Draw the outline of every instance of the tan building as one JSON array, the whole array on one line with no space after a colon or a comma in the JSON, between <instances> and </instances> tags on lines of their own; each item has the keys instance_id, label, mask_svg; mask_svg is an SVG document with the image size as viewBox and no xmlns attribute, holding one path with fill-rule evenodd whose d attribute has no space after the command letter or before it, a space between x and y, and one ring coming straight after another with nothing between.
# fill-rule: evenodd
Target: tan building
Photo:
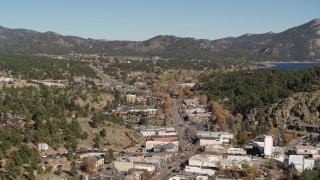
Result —
<instances>
[{"instance_id":1,"label":"tan building","mask_svg":"<svg viewBox=\"0 0 320 180\"><path fill-rule=\"evenodd\" d=\"M126 98L127 102L130 103L135 103L136 102L137 96L136 95L128 94L127 93Z\"/></svg>"},{"instance_id":2,"label":"tan building","mask_svg":"<svg viewBox=\"0 0 320 180\"><path fill-rule=\"evenodd\" d=\"M129 171L132 167L133 163L131 162L123 161L125 162L119 161L115 161L115 165L114 163L115 168L119 171Z\"/></svg>"}]
</instances>

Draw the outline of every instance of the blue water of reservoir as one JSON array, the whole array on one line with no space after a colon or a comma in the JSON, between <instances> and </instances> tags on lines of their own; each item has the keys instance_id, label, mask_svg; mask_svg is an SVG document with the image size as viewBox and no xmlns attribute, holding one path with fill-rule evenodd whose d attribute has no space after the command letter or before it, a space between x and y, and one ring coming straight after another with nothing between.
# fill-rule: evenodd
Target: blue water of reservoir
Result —
<instances>
[{"instance_id":1,"label":"blue water of reservoir","mask_svg":"<svg viewBox=\"0 0 320 180\"><path fill-rule=\"evenodd\" d=\"M264 69L269 70L277 69L278 70L291 70L308 69L316 66L320 66L320 63L277 63L273 64L274 66L266 68L262 68Z\"/></svg>"}]
</instances>

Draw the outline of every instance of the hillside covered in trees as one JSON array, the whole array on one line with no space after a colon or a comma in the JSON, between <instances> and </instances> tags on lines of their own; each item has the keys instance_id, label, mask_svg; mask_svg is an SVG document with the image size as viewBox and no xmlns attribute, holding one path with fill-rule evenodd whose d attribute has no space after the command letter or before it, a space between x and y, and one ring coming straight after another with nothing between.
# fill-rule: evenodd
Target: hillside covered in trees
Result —
<instances>
[{"instance_id":1,"label":"hillside covered in trees","mask_svg":"<svg viewBox=\"0 0 320 180\"><path fill-rule=\"evenodd\" d=\"M297 92L304 92L319 89L320 81L320 70L319 66L314 68L305 70L290 71L278 70L268 70L246 71L231 72L227 73L215 72L204 74L200 77L199 82L195 88L197 90L201 90L207 94L210 100L226 100L226 106L232 111L236 113L240 112L245 115L254 107L265 106L269 105L289 96L290 95Z\"/></svg>"},{"instance_id":2,"label":"hillside covered in trees","mask_svg":"<svg viewBox=\"0 0 320 180\"><path fill-rule=\"evenodd\" d=\"M42 57L21 55L5 54L0 54L0 70L9 75L11 75L16 78L29 79L39 79L37 80L46 79L67 79L67 78L71 79L76 76L81 77L95 78L96 76L95 72L89 67L87 63L79 61L67 60L60 60Z\"/></svg>"},{"instance_id":3,"label":"hillside covered in trees","mask_svg":"<svg viewBox=\"0 0 320 180\"><path fill-rule=\"evenodd\" d=\"M79 147L102 148L105 144L117 146L127 146L132 145L141 141L140 135L128 125L125 125L123 119L110 115L99 114L115 107L126 100L119 91L113 90L107 90L96 86L92 78L96 77L95 73L86 63L78 61L49 59L50 58L14 55L0 55L0 68L2 71L2 75L14 77L15 80L44 79L63 79L67 78L69 81L76 77L90 78L80 82L80 85L71 83L62 88L54 86L36 85L28 83L24 86L16 85L20 82L15 82L11 84L2 83L0 89L0 165L3 167L0 170L0 179L34 179L34 172L43 173L39 168L38 163L42 162L42 154L36 148L39 143L47 143L55 152L68 151L72 159L73 153ZM110 130L117 129L115 137L110 137Z\"/></svg>"}]
</instances>

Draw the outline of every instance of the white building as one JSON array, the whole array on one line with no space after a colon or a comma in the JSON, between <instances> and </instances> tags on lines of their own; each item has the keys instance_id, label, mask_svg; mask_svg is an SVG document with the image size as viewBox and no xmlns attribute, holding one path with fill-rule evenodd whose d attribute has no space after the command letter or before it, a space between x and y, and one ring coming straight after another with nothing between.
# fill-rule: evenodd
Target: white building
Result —
<instances>
[{"instance_id":1,"label":"white building","mask_svg":"<svg viewBox=\"0 0 320 180\"><path fill-rule=\"evenodd\" d=\"M0 82L13 82L14 81L13 78L4 77L0 77Z\"/></svg>"},{"instance_id":2,"label":"white building","mask_svg":"<svg viewBox=\"0 0 320 180\"><path fill-rule=\"evenodd\" d=\"M312 170L314 168L315 164L315 159L304 159L304 170Z\"/></svg>"},{"instance_id":3,"label":"white building","mask_svg":"<svg viewBox=\"0 0 320 180\"><path fill-rule=\"evenodd\" d=\"M186 166L185 168L185 172L195 173L199 174L203 174L207 175L212 176L214 175L216 171L212 169L208 168L202 168L194 166Z\"/></svg>"},{"instance_id":4,"label":"white building","mask_svg":"<svg viewBox=\"0 0 320 180\"><path fill-rule=\"evenodd\" d=\"M245 156L246 155L246 151L242 148L235 148L231 147L231 148L226 149L227 154L230 155L234 155Z\"/></svg>"},{"instance_id":5,"label":"white building","mask_svg":"<svg viewBox=\"0 0 320 180\"><path fill-rule=\"evenodd\" d=\"M312 146L304 146L298 145L300 146L297 146L293 149L295 150L297 155L308 155L312 157L313 155L317 155L318 153L318 149L317 151L316 147Z\"/></svg>"},{"instance_id":6,"label":"white building","mask_svg":"<svg viewBox=\"0 0 320 180\"><path fill-rule=\"evenodd\" d=\"M243 167L243 165L247 165L251 166L252 165L251 158L247 156L228 156L227 158L223 158L219 161L221 165L224 169L231 169L235 168L242 169Z\"/></svg>"},{"instance_id":7,"label":"white building","mask_svg":"<svg viewBox=\"0 0 320 180\"><path fill-rule=\"evenodd\" d=\"M282 147L273 147L272 150L272 158L281 162L284 162L285 157L284 155L284 151Z\"/></svg>"},{"instance_id":8,"label":"white building","mask_svg":"<svg viewBox=\"0 0 320 180\"><path fill-rule=\"evenodd\" d=\"M200 140L200 146L212 146L220 144L229 144L231 139L235 136L234 135L228 132L218 132L202 131L198 131L197 134Z\"/></svg>"},{"instance_id":9,"label":"white building","mask_svg":"<svg viewBox=\"0 0 320 180\"><path fill-rule=\"evenodd\" d=\"M188 114L191 114L204 113L206 112L204 108L196 107L198 108L193 108L187 109L184 111Z\"/></svg>"},{"instance_id":10,"label":"white building","mask_svg":"<svg viewBox=\"0 0 320 180\"><path fill-rule=\"evenodd\" d=\"M198 176L197 175L196 180L208 180L209 179L208 176Z\"/></svg>"},{"instance_id":11,"label":"white building","mask_svg":"<svg viewBox=\"0 0 320 180\"><path fill-rule=\"evenodd\" d=\"M219 137L201 137L199 138L200 146L210 147L211 146L218 145L222 144L222 143Z\"/></svg>"},{"instance_id":12,"label":"white building","mask_svg":"<svg viewBox=\"0 0 320 180\"><path fill-rule=\"evenodd\" d=\"M43 151L44 151L48 150L49 146L48 144L44 143L39 143L38 146L38 150Z\"/></svg>"},{"instance_id":13,"label":"white building","mask_svg":"<svg viewBox=\"0 0 320 180\"><path fill-rule=\"evenodd\" d=\"M185 176L179 175L175 175L177 176L174 176L168 179L171 180L190 180L192 179Z\"/></svg>"},{"instance_id":14,"label":"white building","mask_svg":"<svg viewBox=\"0 0 320 180\"><path fill-rule=\"evenodd\" d=\"M290 155L289 158L289 165L290 165L294 166L297 170L297 171L301 173L303 171L307 169L313 169L313 168L315 164L315 159L305 159L303 155Z\"/></svg>"},{"instance_id":15,"label":"white building","mask_svg":"<svg viewBox=\"0 0 320 180\"><path fill-rule=\"evenodd\" d=\"M271 157L272 156L273 140L272 136L266 135L264 138L264 155L268 157Z\"/></svg>"},{"instance_id":16,"label":"white building","mask_svg":"<svg viewBox=\"0 0 320 180\"><path fill-rule=\"evenodd\" d=\"M133 94L127 94L126 97L127 102L130 103L135 103L136 101L137 96Z\"/></svg>"},{"instance_id":17,"label":"white building","mask_svg":"<svg viewBox=\"0 0 320 180\"><path fill-rule=\"evenodd\" d=\"M158 134L158 136L168 136L177 135L177 134L176 130L172 127L166 127L168 128L162 127L158 127L160 128L152 128L144 129L140 129L140 134L141 132L144 137L152 136L156 136L154 135Z\"/></svg>"},{"instance_id":18,"label":"white building","mask_svg":"<svg viewBox=\"0 0 320 180\"><path fill-rule=\"evenodd\" d=\"M134 169L144 169L150 172L154 172L156 168L154 164L150 163L142 162L133 162L132 167Z\"/></svg>"},{"instance_id":19,"label":"white building","mask_svg":"<svg viewBox=\"0 0 320 180\"><path fill-rule=\"evenodd\" d=\"M195 83L182 83L177 85L179 86L177 87L187 88L191 88L195 86Z\"/></svg>"},{"instance_id":20,"label":"white building","mask_svg":"<svg viewBox=\"0 0 320 180\"><path fill-rule=\"evenodd\" d=\"M140 130L140 132L144 137L153 136L156 134L156 131L152 129L147 129L143 130Z\"/></svg>"},{"instance_id":21,"label":"white building","mask_svg":"<svg viewBox=\"0 0 320 180\"><path fill-rule=\"evenodd\" d=\"M222 157L223 156L219 155L203 154L197 154L193 156L189 159L189 165L192 166L197 166L201 168L202 167L217 167L217 163Z\"/></svg>"}]
</instances>

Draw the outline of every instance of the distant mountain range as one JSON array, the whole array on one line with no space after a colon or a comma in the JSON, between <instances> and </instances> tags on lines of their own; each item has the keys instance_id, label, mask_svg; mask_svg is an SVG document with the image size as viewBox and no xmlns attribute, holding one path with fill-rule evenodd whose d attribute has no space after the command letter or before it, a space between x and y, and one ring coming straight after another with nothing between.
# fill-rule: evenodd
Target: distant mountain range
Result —
<instances>
[{"instance_id":1,"label":"distant mountain range","mask_svg":"<svg viewBox=\"0 0 320 180\"><path fill-rule=\"evenodd\" d=\"M197 59L223 61L243 60L244 61L293 61L316 60L320 60L320 19L315 19L305 24L291 28L281 33L247 34L237 37L226 38L215 40L209 40L189 38L183 38L172 36L157 36L145 41L108 41L89 39L73 36L65 36L52 32L48 32L42 33L31 30L21 29L11 29L0 26L0 53L38 54L42 53L59 55L60 54L67 54L71 52L82 53L102 53L112 56L158 56L167 58L188 59Z\"/></svg>"}]
</instances>

